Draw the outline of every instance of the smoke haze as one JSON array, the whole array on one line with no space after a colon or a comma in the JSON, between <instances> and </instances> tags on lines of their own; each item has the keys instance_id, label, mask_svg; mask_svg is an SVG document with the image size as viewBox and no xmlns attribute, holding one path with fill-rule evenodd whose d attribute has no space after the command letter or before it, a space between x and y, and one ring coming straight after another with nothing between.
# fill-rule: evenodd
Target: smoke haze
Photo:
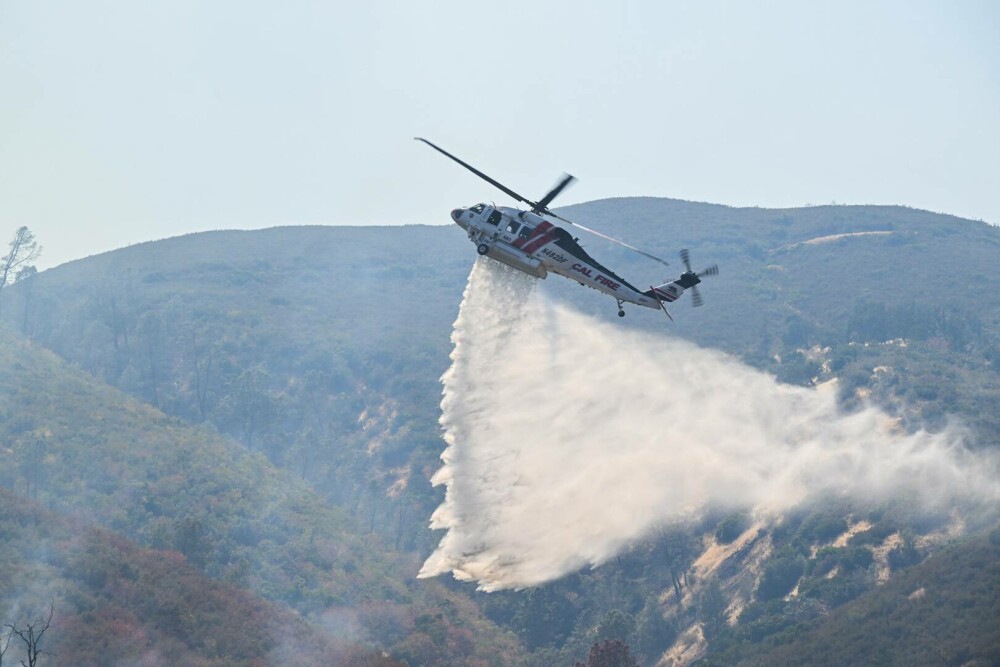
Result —
<instances>
[{"instance_id":1,"label":"smoke haze","mask_svg":"<svg viewBox=\"0 0 1000 667\"><path fill-rule=\"evenodd\" d=\"M867 501L904 493L929 508L965 503L995 503L1000 497L995 462L964 450L955 431L902 435L893 431L890 417L873 407L846 415L838 409L834 392L785 385L727 355L663 335L642 333L594 320L533 290L535 279L481 258L472 270L453 334L452 365L443 378L442 423L447 446L433 483L447 485L446 499L432 517L431 526L448 531L419 574L422 578L449 572L486 590L535 586L589 565L597 566L660 525L693 519L708 505L774 515L830 493Z\"/></svg>"}]
</instances>

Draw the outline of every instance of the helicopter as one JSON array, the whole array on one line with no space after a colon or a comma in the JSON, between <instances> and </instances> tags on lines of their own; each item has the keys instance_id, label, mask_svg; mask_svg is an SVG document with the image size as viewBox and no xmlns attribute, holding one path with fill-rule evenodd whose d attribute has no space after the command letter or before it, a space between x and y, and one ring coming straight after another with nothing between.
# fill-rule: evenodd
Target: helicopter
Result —
<instances>
[{"instance_id":1,"label":"helicopter","mask_svg":"<svg viewBox=\"0 0 1000 667\"><path fill-rule=\"evenodd\" d=\"M545 219L551 217L666 265L666 261L629 244L565 218L551 211L548 205L576 178L565 173L553 188L537 202L530 201L477 169L424 138L414 137L456 162L516 200L531 207L527 210L482 203L466 208L457 208L451 211L451 219L466 231L469 238L476 245L478 254L498 261L543 280L551 272L565 277L610 296L617 300L619 317L625 317L624 303L662 310L672 320L664 304L674 302L687 290L691 290L693 307L701 306L704 302L697 288L703 277L718 275L718 266L714 265L695 273L691 268L689 252L685 249L679 254L687 270L677 279L642 291L603 265L587 253L576 238L566 230Z\"/></svg>"}]
</instances>

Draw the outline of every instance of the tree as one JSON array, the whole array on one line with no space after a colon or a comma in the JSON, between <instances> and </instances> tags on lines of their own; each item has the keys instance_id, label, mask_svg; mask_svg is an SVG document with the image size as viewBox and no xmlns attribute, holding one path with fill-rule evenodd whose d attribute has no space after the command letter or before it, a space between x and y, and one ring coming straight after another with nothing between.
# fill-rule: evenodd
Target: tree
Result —
<instances>
[{"instance_id":1,"label":"tree","mask_svg":"<svg viewBox=\"0 0 1000 667\"><path fill-rule=\"evenodd\" d=\"M207 420L209 393L215 378L215 349L212 345L209 337L199 337L198 333L192 329L188 335L192 374L191 384L198 413L199 422Z\"/></svg>"},{"instance_id":2,"label":"tree","mask_svg":"<svg viewBox=\"0 0 1000 667\"><path fill-rule=\"evenodd\" d=\"M729 544L733 542L749 527L750 523L747 516L741 512L737 512L726 517L717 527L715 531L715 537L720 544Z\"/></svg>"},{"instance_id":3,"label":"tree","mask_svg":"<svg viewBox=\"0 0 1000 667\"><path fill-rule=\"evenodd\" d=\"M727 603L725 596L717 579L712 579L707 584L699 596L698 607L698 617L702 624L702 629L705 637L710 640L718 636L719 632L726 627L726 619L725 614Z\"/></svg>"},{"instance_id":4,"label":"tree","mask_svg":"<svg viewBox=\"0 0 1000 667\"><path fill-rule=\"evenodd\" d=\"M204 568L208 560L211 550L211 543L207 532L203 524L199 519L189 516L175 524L174 548L183 554L192 565L200 569Z\"/></svg>"},{"instance_id":5,"label":"tree","mask_svg":"<svg viewBox=\"0 0 1000 667\"><path fill-rule=\"evenodd\" d=\"M23 304L21 320L21 329L23 334L27 335L32 293L36 277L38 272L36 267L29 265L20 270L15 277L15 282L22 286L23 290Z\"/></svg>"},{"instance_id":6,"label":"tree","mask_svg":"<svg viewBox=\"0 0 1000 667\"><path fill-rule=\"evenodd\" d=\"M3 661L4 656L9 648L10 642L13 636L13 631L9 631L2 637L0 637L0 667L2 667Z\"/></svg>"},{"instance_id":7,"label":"tree","mask_svg":"<svg viewBox=\"0 0 1000 667\"><path fill-rule=\"evenodd\" d=\"M154 407L160 408L160 397L158 389L159 379L158 369L162 364L161 360L164 355L162 351L165 344L165 338L163 334L163 322L159 314L154 311L148 311L140 316L137 325L135 334L143 343L143 353L146 358L144 366L148 368L149 399Z\"/></svg>"},{"instance_id":8,"label":"tree","mask_svg":"<svg viewBox=\"0 0 1000 667\"><path fill-rule=\"evenodd\" d=\"M274 427L280 413L280 402L278 396L267 389L271 379L265 368L255 365L240 374L231 385L228 395L223 399L223 411L228 417L233 429L243 442L252 448L259 437L265 435Z\"/></svg>"},{"instance_id":9,"label":"tree","mask_svg":"<svg viewBox=\"0 0 1000 667\"><path fill-rule=\"evenodd\" d=\"M39 485L46 480L46 461L49 451L48 434L43 430L35 430L16 440L15 451L19 470L24 477L26 497L37 498Z\"/></svg>"},{"instance_id":10,"label":"tree","mask_svg":"<svg viewBox=\"0 0 1000 667\"><path fill-rule=\"evenodd\" d=\"M561 646L572 631L578 615L573 603L554 585L530 589L519 598L518 606L511 621L511 626L531 651L545 646Z\"/></svg>"},{"instance_id":11,"label":"tree","mask_svg":"<svg viewBox=\"0 0 1000 667\"><path fill-rule=\"evenodd\" d=\"M32 262L40 256L42 248L37 242L34 235L26 226L22 226L15 233L9 245L9 253L0 259L0 290L15 279L22 270L26 270Z\"/></svg>"},{"instance_id":12,"label":"tree","mask_svg":"<svg viewBox=\"0 0 1000 667\"><path fill-rule=\"evenodd\" d=\"M624 640L629 639L635 630L635 621L632 616L617 609L612 609L603 616L597 628L598 636L603 638Z\"/></svg>"},{"instance_id":13,"label":"tree","mask_svg":"<svg viewBox=\"0 0 1000 667\"><path fill-rule=\"evenodd\" d=\"M621 641L622 640L606 640L602 643L593 645L590 650L587 663L576 662L575 667L638 667L637 661L630 655L628 645Z\"/></svg>"},{"instance_id":14,"label":"tree","mask_svg":"<svg viewBox=\"0 0 1000 667\"><path fill-rule=\"evenodd\" d=\"M5 627L10 629L8 640L14 636L20 637L25 646L27 664L21 661L22 667L38 667L38 657L43 654L49 654L40 649L42 638L50 626L55 608L51 604L47 619L37 618L33 623L29 623L22 629L10 624ZM2 654L0 654L0 660L2 660Z\"/></svg>"},{"instance_id":15,"label":"tree","mask_svg":"<svg viewBox=\"0 0 1000 667\"><path fill-rule=\"evenodd\" d=\"M758 584L756 595L758 600L765 601L781 598L790 593L798 582L804 572L805 562L803 557L790 551L786 551L773 558L765 568ZM862 551L870 558L872 554L867 550L858 546L858 549ZM867 563L863 565L867 567Z\"/></svg>"},{"instance_id":16,"label":"tree","mask_svg":"<svg viewBox=\"0 0 1000 667\"><path fill-rule=\"evenodd\" d=\"M637 647L641 654L646 658L646 662L650 662L670 647L677 634L676 628L665 620L658 598L658 594L653 593L647 598L646 603L636 620L635 634Z\"/></svg>"}]
</instances>

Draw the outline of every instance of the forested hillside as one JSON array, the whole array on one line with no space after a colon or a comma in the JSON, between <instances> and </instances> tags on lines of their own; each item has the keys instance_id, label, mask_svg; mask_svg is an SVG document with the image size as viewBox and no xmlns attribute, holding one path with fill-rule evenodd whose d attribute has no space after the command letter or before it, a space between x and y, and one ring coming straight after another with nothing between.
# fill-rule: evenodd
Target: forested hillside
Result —
<instances>
[{"instance_id":1,"label":"forested hillside","mask_svg":"<svg viewBox=\"0 0 1000 667\"><path fill-rule=\"evenodd\" d=\"M77 649L73 637L118 622L134 627L140 638L118 638L118 629L110 631L123 658L136 659L148 649L160 651L161 634L169 662L174 641L208 664L249 664L262 658L275 665L283 644L304 634L297 664L315 664L324 656L389 650L423 663L472 664L488 655L487 664L506 664L517 655L517 647L465 600L437 582L415 582L419 561L357 527L343 509L332 507L300 480L207 425L190 426L93 379L34 344L0 329L0 457L0 484L7 488L5 503L15 503L3 526L10 538L5 562L19 571L18 586L4 588L0 611L15 614L52 603L58 612L50 639L62 635L60 665L108 664L98 651ZM234 637L247 632L245 613L274 625L272 630L240 645ZM231 625L217 628L213 640L205 627L232 611ZM170 619L177 613L185 618L180 626Z\"/></svg>"},{"instance_id":2,"label":"forested hillside","mask_svg":"<svg viewBox=\"0 0 1000 667\"><path fill-rule=\"evenodd\" d=\"M702 523L654 535L613 562L533 590L487 594L450 582L413 580L418 565L440 539L426 525L442 494L429 484L443 446L438 425L441 374L448 368L449 338L475 251L456 227L372 228L285 227L255 232L211 232L138 245L56 267L4 289L1 313L7 328L0 364L0 443L10 462L0 469L0 484L61 516L78 514L136 544L136 554L177 553L194 572L269 600L362 647L421 664L571 664L601 638L622 638L647 665L669 654L681 662L748 659L774 644L799 651L787 639L808 627L818 643L826 631L843 638L860 627L850 605L874 604L893 582L962 534L951 515L916 516L903 500L874 508L832 501L768 523L730 512L708 511ZM793 384L813 385L835 378L845 411L872 400L899 418L902 429L938 429L955 417L968 427L970 447L997 448L1000 431L1000 230L984 224L905 208L829 206L789 210L747 209L643 198L598 201L566 208L564 214L669 259L689 247L696 269L717 262L722 273L701 286L707 305L693 310L685 299L671 308L675 323L652 311L633 309L619 322L614 301L552 275L542 289L597 317L722 349ZM664 268L609 244L581 239L594 256L637 285L661 282ZM924 629L908 620L892 626L899 645ZM955 545L955 554L993 554L980 542ZM975 644L975 657L997 656L986 640ZM983 613L978 602L955 615Z\"/></svg>"},{"instance_id":3,"label":"forested hillside","mask_svg":"<svg viewBox=\"0 0 1000 667\"><path fill-rule=\"evenodd\" d=\"M444 228L359 229L285 228L254 232L218 232L135 246L47 271L12 297L4 313L27 334L97 377L168 413L193 423L208 422L296 474L335 502L367 516L369 527L391 541L427 548L426 516L438 500L431 495L425 468L435 465L440 450L436 419L439 376L447 366L450 326L458 307L469 262L459 239Z\"/></svg>"},{"instance_id":4,"label":"forested hillside","mask_svg":"<svg viewBox=\"0 0 1000 667\"><path fill-rule=\"evenodd\" d=\"M926 664L959 665L994 665L1000 657L1000 633L995 625L1000 613L1000 531L994 531L988 538L980 536L935 554L922 563L902 572L876 591L838 609L820 624L807 624L764 644L738 643L715 658L703 661L704 665L747 665L806 664L815 666L857 664L910 665Z\"/></svg>"},{"instance_id":5,"label":"forested hillside","mask_svg":"<svg viewBox=\"0 0 1000 667\"><path fill-rule=\"evenodd\" d=\"M233 584L206 578L179 551L145 549L78 516L71 518L45 509L25 497L0 488L0 560L9 576L0 594L3 621L23 630L31 623L41 630L51 610L52 626L41 635L40 648L52 656L44 664L71 665L99 665L127 663L190 665L249 664L263 660L306 666L321 663L362 664L371 651L359 646L336 646L324 634L281 605L270 604ZM19 652L19 640L14 637L8 658Z\"/></svg>"}]
</instances>

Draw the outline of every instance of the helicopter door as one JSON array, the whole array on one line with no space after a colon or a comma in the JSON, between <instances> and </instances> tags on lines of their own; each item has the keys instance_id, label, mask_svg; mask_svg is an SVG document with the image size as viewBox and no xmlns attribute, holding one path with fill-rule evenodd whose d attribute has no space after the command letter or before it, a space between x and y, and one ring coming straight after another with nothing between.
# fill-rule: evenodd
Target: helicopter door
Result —
<instances>
[{"instance_id":1,"label":"helicopter door","mask_svg":"<svg viewBox=\"0 0 1000 667\"><path fill-rule=\"evenodd\" d=\"M509 220L505 222L507 223L500 226L500 238L507 243L513 243L517 236L518 231L521 227L521 223L513 220Z\"/></svg>"}]
</instances>

